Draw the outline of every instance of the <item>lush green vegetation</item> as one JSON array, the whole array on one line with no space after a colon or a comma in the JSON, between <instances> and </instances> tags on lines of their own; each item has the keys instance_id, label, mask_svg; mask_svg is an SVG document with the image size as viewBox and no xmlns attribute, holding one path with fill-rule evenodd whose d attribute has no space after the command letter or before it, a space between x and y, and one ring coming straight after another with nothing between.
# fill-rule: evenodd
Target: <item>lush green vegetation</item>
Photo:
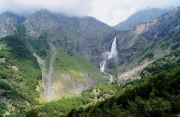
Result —
<instances>
[{"instance_id":1,"label":"lush green vegetation","mask_svg":"<svg viewBox=\"0 0 180 117\"><path fill-rule=\"evenodd\" d=\"M169 72L176 68L180 66L180 57L179 59L180 54L180 50L176 50L176 51L169 54L157 60L148 66L141 72L141 76L142 78L148 76L154 75L159 73L160 72L164 71L165 72Z\"/></svg>"},{"instance_id":2,"label":"lush green vegetation","mask_svg":"<svg viewBox=\"0 0 180 117\"><path fill-rule=\"evenodd\" d=\"M90 62L86 60L83 56L79 54L75 55L72 57L71 57L64 53L60 51L56 56L54 64L54 70L56 71L60 70L64 72L70 73L71 77L78 78L88 78L88 77L97 79L98 77L99 81L103 82L104 78L105 78L99 70L90 64Z\"/></svg>"},{"instance_id":3,"label":"lush green vegetation","mask_svg":"<svg viewBox=\"0 0 180 117\"><path fill-rule=\"evenodd\" d=\"M31 45L29 46L32 46L34 52L36 52L39 56L43 58L47 57L47 55L49 55L50 48L48 42L47 37L48 39L49 33L46 31L45 31L42 33L41 34L37 39L29 38L27 39L29 44Z\"/></svg>"},{"instance_id":4,"label":"lush green vegetation","mask_svg":"<svg viewBox=\"0 0 180 117\"><path fill-rule=\"evenodd\" d=\"M63 99L46 103L37 107L32 109L28 112L26 114L27 117L34 117L38 116L42 117L57 116L63 115L68 113L72 110L71 109L77 108L77 110L80 106L84 107L88 107L89 105L93 105L97 102L99 98L105 96L103 95L108 94L112 96L117 94L119 92L118 89L121 88L116 85L112 85L110 84L108 85L101 85L88 90L82 93L81 96L79 96L68 98Z\"/></svg>"},{"instance_id":5,"label":"lush green vegetation","mask_svg":"<svg viewBox=\"0 0 180 117\"><path fill-rule=\"evenodd\" d=\"M0 116L4 116L3 115L8 109L5 103L0 102Z\"/></svg>"},{"instance_id":6,"label":"lush green vegetation","mask_svg":"<svg viewBox=\"0 0 180 117\"><path fill-rule=\"evenodd\" d=\"M180 113L179 108L180 104L179 99L180 99L179 90L180 68L178 68L179 64L179 50L178 50L160 59L150 65L152 70L145 69L147 73L147 71L152 74L147 79L147 76L142 79L126 83L122 88L114 84L105 85L101 85L87 91L83 92L81 96L77 97L74 97L52 102L45 104L33 109L26 113L26 116L39 116L43 117L54 116L86 116L134 116L142 117L147 116L147 117L158 116L175 116ZM104 101L99 102L99 100L106 96L107 93L111 98L107 99ZM81 57L77 55L76 59L83 63L83 61ZM82 67L83 69L88 71L88 67L85 63ZM159 73L164 70L166 72ZM152 69L156 67L158 69Z\"/></svg>"},{"instance_id":7,"label":"lush green vegetation","mask_svg":"<svg viewBox=\"0 0 180 117\"><path fill-rule=\"evenodd\" d=\"M98 78L100 82L104 82L105 78L104 80L105 76L103 76L101 72L100 73L99 69L95 68L92 64L93 63L91 63L85 59L82 55L78 54L74 56L74 62L76 63L77 67L75 67L80 69L80 70L85 72L89 74L86 74L91 78L96 78L97 79Z\"/></svg>"},{"instance_id":8,"label":"lush green vegetation","mask_svg":"<svg viewBox=\"0 0 180 117\"><path fill-rule=\"evenodd\" d=\"M152 117L156 116L157 117L174 116L179 113L180 113L180 108L179 110L180 104L180 97L179 93L180 89L179 86L180 80L180 68L169 73L161 73L155 76L150 77L148 80L140 84L132 86L133 87L128 88L122 93L118 96L115 96L102 102L97 103L96 105L90 106L88 108L84 108L82 107L78 109L74 109L66 116L72 117L72 116L76 117L85 116L99 116L103 117L108 116L124 116L128 117L132 116L137 117Z\"/></svg>"},{"instance_id":9,"label":"lush green vegetation","mask_svg":"<svg viewBox=\"0 0 180 117\"><path fill-rule=\"evenodd\" d=\"M114 84L105 85L101 85L87 91L83 92L81 96L64 99L47 103L40 106L32 109L28 112L26 114L27 117L36 116L44 117L53 116L68 116L70 117L75 116L79 117L80 116L124 116L144 117L145 116L149 117L158 116L175 116L179 113L180 101L179 103L180 97L179 93L180 89L179 87L180 79L180 68L177 68L168 73L163 72L153 76L125 84L122 88ZM105 101L97 101L100 99L106 95L106 94L110 94L111 98L105 98L104 97ZM131 85L131 87L128 86Z\"/></svg>"},{"instance_id":10,"label":"lush green vegetation","mask_svg":"<svg viewBox=\"0 0 180 117\"><path fill-rule=\"evenodd\" d=\"M1 94L0 98L4 98L8 100L12 106L16 108L15 109L19 110L19 114L20 113L26 110L29 106L38 103L35 99L38 95L36 91L36 87L38 84L38 80L42 79L41 78L41 73L40 69L36 60L30 51L28 47L24 41L16 36L9 36L2 39L0 39L0 47L1 45L0 54L0 59L4 59L0 63L0 84ZM1 104L2 109L1 114L7 109L4 105L5 104ZM11 110L12 109L8 110L11 111Z\"/></svg>"},{"instance_id":11,"label":"lush green vegetation","mask_svg":"<svg viewBox=\"0 0 180 117\"><path fill-rule=\"evenodd\" d=\"M64 99L57 101L53 101L49 103L47 103L37 108L35 108L30 111L25 115L28 117L34 117L38 116L42 117L40 116L45 117L56 116L60 115L59 116L63 114L63 113L67 113L73 108L75 108L79 106L83 106L83 103L86 103L86 99L85 101L82 97L78 96L80 97L74 97L66 99Z\"/></svg>"}]
</instances>

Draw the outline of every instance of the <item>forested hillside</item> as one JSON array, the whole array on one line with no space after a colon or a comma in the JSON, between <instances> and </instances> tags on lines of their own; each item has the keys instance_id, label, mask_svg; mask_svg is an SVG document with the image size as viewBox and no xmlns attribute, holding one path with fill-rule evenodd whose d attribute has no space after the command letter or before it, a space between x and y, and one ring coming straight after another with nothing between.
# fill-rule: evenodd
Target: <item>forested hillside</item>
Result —
<instances>
[{"instance_id":1,"label":"forested hillside","mask_svg":"<svg viewBox=\"0 0 180 117\"><path fill-rule=\"evenodd\" d=\"M0 114L1 116L7 111L11 112L19 110L21 112L25 111L27 108L38 103L35 99L39 96L38 92L36 92L36 88L38 84L38 80L40 80L42 76L41 77L41 72L37 62L35 58L32 54L28 47L22 40L22 39L16 36L9 36L1 39L0 40L0 92L1 96L0 98L1 110Z\"/></svg>"},{"instance_id":2,"label":"forested hillside","mask_svg":"<svg viewBox=\"0 0 180 117\"><path fill-rule=\"evenodd\" d=\"M84 108L82 107L78 109L74 109L66 116L70 117L89 116L95 117L97 116L101 117L112 116L112 117L123 116L130 117L128 116L139 117L155 117L153 116L159 117L170 116L174 117L178 115L180 112L180 97L179 93L180 89L179 85L180 81L180 69L178 68L171 72L167 73L164 72L157 75L142 79L139 83L135 83L130 87L125 89L123 93L119 94L119 96L115 96L102 102L100 102L95 105Z\"/></svg>"}]
</instances>

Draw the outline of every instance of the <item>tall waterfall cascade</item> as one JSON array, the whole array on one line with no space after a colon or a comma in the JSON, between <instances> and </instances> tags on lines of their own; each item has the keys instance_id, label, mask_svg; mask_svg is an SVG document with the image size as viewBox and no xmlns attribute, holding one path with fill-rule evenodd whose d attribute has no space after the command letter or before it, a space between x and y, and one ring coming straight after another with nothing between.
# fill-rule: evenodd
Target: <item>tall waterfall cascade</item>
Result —
<instances>
[{"instance_id":1,"label":"tall waterfall cascade","mask_svg":"<svg viewBox=\"0 0 180 117\"><path fill-rule=\"evenodd\" d=\"M106 66L107 61L112 58L115 58L116 60L117 56L117 52L118 54L116 47L117 49L116 45L117 47L116 41L116 37L115 37L112 43L111 50L110 52L104 52L103 55L103 61L101 61L100 66L100 71L106 75L110 78L109 81L111 84L113 81L113 76L110 74L105 72Z\"/></svg>"}]
</instances>

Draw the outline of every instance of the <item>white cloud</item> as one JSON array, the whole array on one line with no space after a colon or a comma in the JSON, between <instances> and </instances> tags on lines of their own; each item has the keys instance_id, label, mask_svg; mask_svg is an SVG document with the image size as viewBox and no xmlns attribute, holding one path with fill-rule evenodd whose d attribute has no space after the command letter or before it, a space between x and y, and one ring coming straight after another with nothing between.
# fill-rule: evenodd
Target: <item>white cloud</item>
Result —
<instances>
[{"instance_id":1,"label":"white cloud","mask_svg":"<svg viewBox=\"0 0 180 117\"><path fill-rule=\"evenodd\" d=\"M160 8L166 8L174 6L176 6L180 5L180 0L93 0L92 4L92 11L88 14L92 16L93 16L102 21L112 26L117 24L122 21L123 21L129 17L132 14L139 10L144 9L148 7L155 8L153 7Z\"/></svg>"},{"instance_id":2,"label":"white cloud","mask_svg":"<svg viewBox=\"0 0 180 117\"><path fill-rule=\"evenodd\" d=\"M180 0L0 0L0 14L4 11L12 11L18 13L32 13L36 11L41 9L45 9L49 10L53 12L61 12L72 15L78 16L87 15L95 17L103 22L108 24L112 26L126 19L132 14L136 12L138 10L150 7L155 8L153 7L162 8L167 8L172 6L176 6L180 5Z\"/></svg>"},{"instance_id":3,"label":"white cloud","mask_svg":"<svg viewBox=\"0 0 180 117\"><path fill-rule=\"evenodd\" d=\"M62 12L67 14L79 16L87 14L91 11L91 7L90 5L92 1L93 0L0 0L0 12L7 11L11 11L19 13L32 13L36 11L41 9L45 9L49 10L53 12Z\"/></svg>"}]
</instances>

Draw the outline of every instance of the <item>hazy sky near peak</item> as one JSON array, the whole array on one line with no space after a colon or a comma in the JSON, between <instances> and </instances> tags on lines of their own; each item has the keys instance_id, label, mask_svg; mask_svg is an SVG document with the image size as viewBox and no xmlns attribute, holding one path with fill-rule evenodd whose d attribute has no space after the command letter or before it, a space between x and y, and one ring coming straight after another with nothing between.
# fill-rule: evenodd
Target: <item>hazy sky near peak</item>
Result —
<instances>
[{"instance_id":1,"label":"hazy sky near peak","mask_svg":"<svg viewBox=\"0 0 180 117\"><path fill-rule=\"evenodd\" d=\"M5 11L11 11L17 13L24 14L29 14L41 9L46 9L52 12L60 13L64 13L75 16L82 16L86 15L94 17L103 22L109 25L113 26L126 19L132 14L139 10L144 9L148 7L153 8L164 8L175 7L180 6L180 0L0 0L0 13L4 12Z\"/></svg>"}]
</instances>

